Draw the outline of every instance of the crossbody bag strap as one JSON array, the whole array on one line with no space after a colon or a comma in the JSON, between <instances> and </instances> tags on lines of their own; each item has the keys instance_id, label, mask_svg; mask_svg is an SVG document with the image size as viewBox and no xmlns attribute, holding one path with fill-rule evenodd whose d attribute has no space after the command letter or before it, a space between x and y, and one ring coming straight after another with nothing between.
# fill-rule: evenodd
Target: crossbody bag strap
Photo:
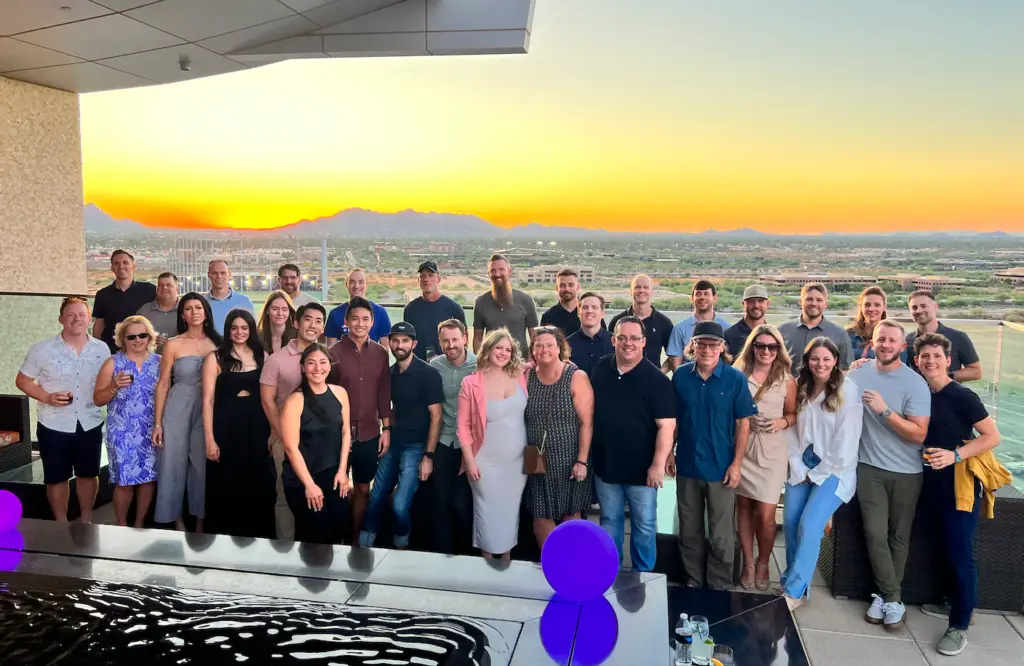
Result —
<instances>
[{"instance_id":1,"label":"crossbody bag strap","mask_svg":"<svg viewBox=\"0 0 1024 666\"><path fill-rule=\"evenodd\" d=\"M546 445L546 441L548 433L548 427L551 421L554 406L557 399L557 391L552 389L549 405L549 408L547 413L541 442L539 446L539 450L543 455ZM563 375L561 374L557 382L550 387L553 389L560 383L565 370L568 366L567 364L563 369ZM531 370L537 379L538 384L544 386L535 370Z\"/></svg>"}]
</instances>

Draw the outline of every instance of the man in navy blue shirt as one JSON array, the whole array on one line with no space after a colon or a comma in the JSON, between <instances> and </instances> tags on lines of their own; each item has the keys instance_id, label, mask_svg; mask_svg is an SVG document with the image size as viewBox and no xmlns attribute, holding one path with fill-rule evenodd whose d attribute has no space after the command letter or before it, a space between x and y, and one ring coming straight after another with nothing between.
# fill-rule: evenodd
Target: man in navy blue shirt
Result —
<instances>
[{"instance_id":1,"label":"man in navy blue shirt","mask_svg":"<svg viewBox=\"0 0 1024 666\"><path fill-rule=\"evenodd\" d=\"M332 346L345 335L349 333L346 318L349 306L349 300L331 309L326 322L324 332L328 346ZM388 335L391 327L391 323L387 311L382 306L370 301L373 323L368 338L386 348L389 348ZM346 286L351 298L366 298L367 280L365 271L361 268L356 268L349 272L346 282Z\"/></svg>"},{"instance_id":2,"label":"man in navy blue shirt","mask_svg":"<svg viewBox=\"0 0 1024 666\"><path fill-rule=\"evenodd\" d=\"M603 297L593 292L588 292L579 297L579 307L580 329L567 338L567 342L570 348L570 361L590 376L599 359L614 352L614 348L611 333L603 327L605 304Z\"/></svg>"},{"instance_id":3,"label":"man in navy blue shirt","mask_svg":"<svg viewBox=\"0 0 1024 666\"><path fill-rule=\"evenodd\" d=\"M734 519L735 494L734 489L740 480L741 464L746 448L749 431L749 417L757 412L743 373L727 364L721 357L725 344L723 327L716 321L702 321L697 324L692 337L696 351L696 359L678 368L673 377L677 408L678 435L676 452L677 496L680 529L679 548L689 585L725 589L732 586L736 527ZM705 539L705 506L708 514L710 538L710 554Z\"/></svg>"}]
</instances>

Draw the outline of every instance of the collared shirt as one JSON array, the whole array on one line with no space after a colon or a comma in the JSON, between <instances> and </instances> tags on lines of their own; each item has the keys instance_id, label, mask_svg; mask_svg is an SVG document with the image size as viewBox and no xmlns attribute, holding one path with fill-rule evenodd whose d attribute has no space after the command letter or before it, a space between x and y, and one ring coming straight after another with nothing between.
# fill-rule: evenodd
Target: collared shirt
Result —
<instances>
[{"instance_id":1,"label":"collared shirt","mask_svg":"<svg viewBox=\"0 0 1024 666\"><path fill-rule=\"evenodd\" d=\"M696 315L691 315L690 317L675 324L671 332L670 338L667 350L668 356L683 357L685 349L691 339L695 327L701 320L696 317ZM723 331L731 326L728 322L715 312L713 320L723 327Z\"/></svg>"},{"instance_id":2,"label":"collared shirt","mask_svg":"<svg viewBox=\"0 0 1024 666\"><path fill-rule=\"evenodd\" d=\"M391 381L388 352L380 344L368 339L360 349L346 334L329 351L332 367L328 380L332 384L340 385L348 391L351 424L354 430L354 441L364 442L378 437L380 433L380 419L391 419Z\"/></svg>"},{"instance_id":3,"label":"collared shirt","mask_svg":"<svg viewBox=\"0 0 1024 666\"><path fill-rule=\"evenodd\" d=\"M294 297L289 296L291 299L293 304L296 309L304 305L312 303L320 303L319 299L303 291L299 291L298 295Z\"/></svg>"},{"instance_id":4,"label":"collared shirt","mask_svg":"<svg viewBox=\"0 0 1024 666\"><path fill-rule=\"evenodd\" d=\"M228 295L224 299L219 299L213 296L211 292L205 294L212 311L214 329L223 336L225 321L230 311L237 308L246 310L253 314L254 311L251 299L243 294L229 287Z\"/></svg>"},{"instance_id":5,"label":"collared shirt","mask_svg":"<svg viewBox=\"0 0 1024 666\"><path fill-rule=\"evenodd\" d=\"M858 454L864 419L863 414L865 410L861 398L861 389L848 377L843 380L841 389L842 403L839 409L834 412L824 409L825 391L821 392L800 409L796 425L797 435L789 440L788 452L789 468L789 484L796 485L808 478L818 486L833 474L840 480L835 495L845 503L852 498L856 490ZM808 446L821 461L813 468L809 470L803 456Z\"/></svg>"},{"instance_id":6,"label":"collared shirt","mask_svg":"<svg viewBox=\"0 0 1024 666\"><path fill-rule=\"evenodd\" d=\"M298 389L301 383L301 366L300 362L301 354L297 340L293 339L280 349L269 356L264 364L260 377L260 384L276 387L276 405L280 408L288 397Z\"/></svg>"},{"instance_id":7,"label":"collared shirt","mask_svg":"<svg viewBox=\"0 0 1024 666\"><path fill-rule=\"evenodd\" d=\"M403 313L404 320L416 329L417 339L417 344L414 350L415 355L427 362L442 352L439 342L438 324L452 318L465 324L466 320L463 308L451 298L442 295L434 301L427 301L421 296L414 299L405 306Z\"/></svg>"},{"instance_id":8,"label":"collared shirt","mask_svg":"<svg viewBox=\"0 0 1024 666\"><path fill-rule=\"evenodd\" d=\"M752 332L751 328L747 323L744 317L736 323L726 329L724 335L728 351L734 358L738 358L744 347L747 339Z\"/></svg>"},{"instance_id":9,"label":"collared shirt","mask_svg":"<svg viewBox=\"0 0 1024 666\"><path fill-rule=\"evenodd\" d=\"M556 302L553 306L546 310L541 317L540 322L541 326L548 325L555 326L562 330L563 333L567 338L577 332L581 327L581 323L579 318L578 309L567 310L562 306L561 302Z\"/></svg>"},{"instance_id":10,"label":"collared shirt","mask_svg":"<svg viewBox=\"0 0 1024 666\"><path fill-rule=\"evenodd\" d=\"M651 314L646 318L641 319L645 328L646 342L644 350L645 357L659 369L662 362L661 356L664 350L668 348L670 338L673 328L672 322L668 316L658 311L652 306ZM620 319L627 316L635 316L632 305L623 312L613 317L608 327L614 336L615 327Z\"/></svg>"},{"instance_id":11,"label":"collared shirt","mask_svg":"<svg viewBox=\"0 0 1024 666\"><path fill-rule=\"evenodd\" d=\"M705 380L699 372L695 361L684 364L675 372L672 380L676 395L678 434L676 456L678 472L682 476L712 482L723 482L728 468L735 459L735 432L736 420L757 414L757 408L749 391L745 375L720 359L710 376Z\"/></svg>"},{"instance_id":12,"label":"collared shirt","mask_svg":"<svg viewBox=\"0 0 1024 666\"><path fill-rule=\"evenodd\" d=\"M451 446L457 442L457 419L458 397L463 379L476 371L477 359L471 350L466 349L466 359L460 366L453 365L444 354L435 357L428 363L441 374L444 396L442 429L439 443L446 446Z\"/></svg>"},{"instance_id":13,"label":"collared shirt","mask_svg":"<svg viewBox=\"0 0 1024 666\"><path fill-rule=\"evenodd\" d=\"M511 304L504 308L495 301L491 292L484 293L476 299L474 310L474 329L483 329L485 333L505 327L510 333L518 342L521 354L524 358L529 356L529 339L527 331L538 325L538 317L534 300L530 295L513 288Z\"/></svg>"},{"instance_id":14,"label":"collared shirt","mask_svg":"<svg viewBox=\"0 0 1024 666\"><path fill-rule=\"evenodd\" d=\"M979 361L979 357L969 336L962 331L948 327L939 322L936 332L946 337L951 343L949 374ZM913 350L914 342L918 334L917 329L906 336L907 354L907 361L911 368L917 371Z\"/></svg>"},{"instance_id":15,"label":"collared shirt","mask_svg":"<svg viewBox=\"0 0 1024 666\"><path fill-rule=\"evenodd\" d=\"M80 422L83 430L91 430L104 422L101 409L93 403L93 395L98 373L103 363L111 354L106 344L90 335L80 354L59 334L35 344L31 347L20 370L23 375L35 381L48 393L69 392L73 394L73 401L67 406L55 406L43 403L38 404L38 421L51 430L73 434Z\"/></svg>"},{"instance_id":16,"label":"collared shirt","mask_svg":"<svg viewBox=\"0 0 1024 666\"><path fill-rule=\"evenodd\" d=\"M821 336L829 338L837 347L840 353L840 369L848 370L853 360L853 353L849 336L846 330L823 317L817 325L812 328L807 327L802 314L798 319L785 322L779 326L779 330L782 335L792 359L791 374L797 376L802 357L808 343L815 338Z\"/></svg>"},{"instance_id":17,"label":"collared shirt","mask_svg":"<svg viewBox=\"0 0 1024 666\"><path fill-rule=\"evenodd\" d=\"M112 353L116 352L117 348L114 342L115 327L127 317L136 313L141 306L156 298L156 286L149 282L134 280L126 290L120 290L115 281L99 290L95 296L92 315L96 319L103 319L105 324L99 340L108 345L108 350Z\"/></svg>"},{"instance_id":18,"label":"collared shirt","mask_svg":"<svg viewBox=\"0 0 1024 666\"><path fill-rule=\"evenodd\" d=\"M349 330L345 320L349 305L347 302L339 305L330 311L325 327L324 335L329 338L340 339L348 335ZM369 334L370 341L377 342L383 337L388 336L390 332L391 324L387 311L381 305L371 302L373 321Z\"/></svg>"},{"instance_id":19,"label":"collared shirt","mask_svg":"<svg viewBox=\"0 0 1024 666\"><path fill-rule=\"evenodd\" d=\"M442 380L439 372L420 358L413 356L409 367L403 372L397 362L391 368L391 398L393 405L394 422L391 437L391 444L426 444L431 421L429 406L444 403L444 393Z\"/></svg>"},{"instance_id":20,"label":"collared shirt","mask_svg":"<svg viewBox=\"0 0 1024 666\"><path fill-rule=\"evenodd\" d=\"M607 330L599 329L594 337L590 337L581 329L569 336L567 340L570 350L570 361L586 373L589 377L597 363L603 357L614 353L614 348L612 340L612 334Z\"/></svg>"},{"instance_id":21,"label":"collared shirt","mask_svg":"<svg viewBox=\"0 0 1024 666\"><path fill-rule=\"evenodd\" d=\"M153 300L143 305L137 310L136 314L146 317L152 324L155 331L159 334L171 338L178 335L177 323L178 319L177 310L177 303L169 310L165 311L160 309L157 301Z\"/></svg>"},{"instance_id":22,"label":"collared shirt","mask_svg":"<svg viewBox=\"0 0 1024 666\"><path fill-rule=\"evenodd\" d=\"M591 376L595 403L594 414L593 455L595 473L606 483L642 486L646 486L648 470L654 459L658 432L657 419L673 419L676 415L670 380L655 365L643 361L623 375L619 373L615 355L608 355L598 362Z\"/></svg>"}]
</instances>

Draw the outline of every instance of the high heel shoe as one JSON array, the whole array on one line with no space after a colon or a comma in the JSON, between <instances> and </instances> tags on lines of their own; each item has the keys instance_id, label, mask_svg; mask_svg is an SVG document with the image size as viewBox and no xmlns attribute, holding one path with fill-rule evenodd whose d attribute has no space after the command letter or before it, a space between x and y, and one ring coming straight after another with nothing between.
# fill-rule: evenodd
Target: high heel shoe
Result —
<instances>
[{"instance_id":1,"label":"high heel shoe","mask_svg":"<svg viewBox=\"0 0 1024 666\"><path fill-rule=\"evenodd\" d=\"M755 571L755 564L747 564L743 566L743 572L740 579L740 585L743 590L749 591L754 589L756 572Z\"/></svg>"},{"instance_id":2,"label":"high heel shoe","mask_svg":"<svg viewBox=\"0 0 1024 666\"><path fill-rule=\"evenodd\" d=\"M758 591L766 591L769 589L770 581L770 569L769 564L757 564L756 569L755 586Z\"/></svg>"}]
</instances>

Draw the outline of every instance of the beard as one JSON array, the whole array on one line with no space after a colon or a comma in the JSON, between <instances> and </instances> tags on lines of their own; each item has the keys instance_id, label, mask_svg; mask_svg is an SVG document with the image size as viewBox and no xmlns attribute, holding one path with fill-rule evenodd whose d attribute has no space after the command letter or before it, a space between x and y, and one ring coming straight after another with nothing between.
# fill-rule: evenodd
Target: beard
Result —
<instances>
[{"instance_id":1,"label":"beard","mask_svg":"<svg viewBox=\"0 0 1024 666\"><path fill-rule=\"evenodd\" d=\"M572 292L561 292L560 295L560 301L564 304L572 302L575 298L576 294Z\"/></svg>"},{"instance_id":2,"label":"beard","mask_svg":"<svg viewBox=\"0 0 1024 666\"><path fill-rule=\"evenodd\" d=\"M498 281L492 280L492 285L491 292L493 300L501 307L506 307L510 305L512 301L512 285L506 280L500 280Z\"/></svg>"},{"instance_id":3,"label":"beard","mask_svg":"<svg viewBox=\"0 0 1024 666\"><path fill-rule=\"evenodd\" d=\"M392 353L397 361L404 361L412 354L412 350L408 350L402 349L396 350L392 349Z\"/></svg>"},{"instance_id":4,"label":"beard","mask_svg":"<svg viewBox=\"0 0 1024 666\"><path fill-rule=\"evenodd\" d=\"M898 352L889 357L884 358L880 355L878 350L876 348L875 352L876 356L876 361L880 366L885 367L889 366L900 360L900 356Z\"/></svg>"}]
</instances>

